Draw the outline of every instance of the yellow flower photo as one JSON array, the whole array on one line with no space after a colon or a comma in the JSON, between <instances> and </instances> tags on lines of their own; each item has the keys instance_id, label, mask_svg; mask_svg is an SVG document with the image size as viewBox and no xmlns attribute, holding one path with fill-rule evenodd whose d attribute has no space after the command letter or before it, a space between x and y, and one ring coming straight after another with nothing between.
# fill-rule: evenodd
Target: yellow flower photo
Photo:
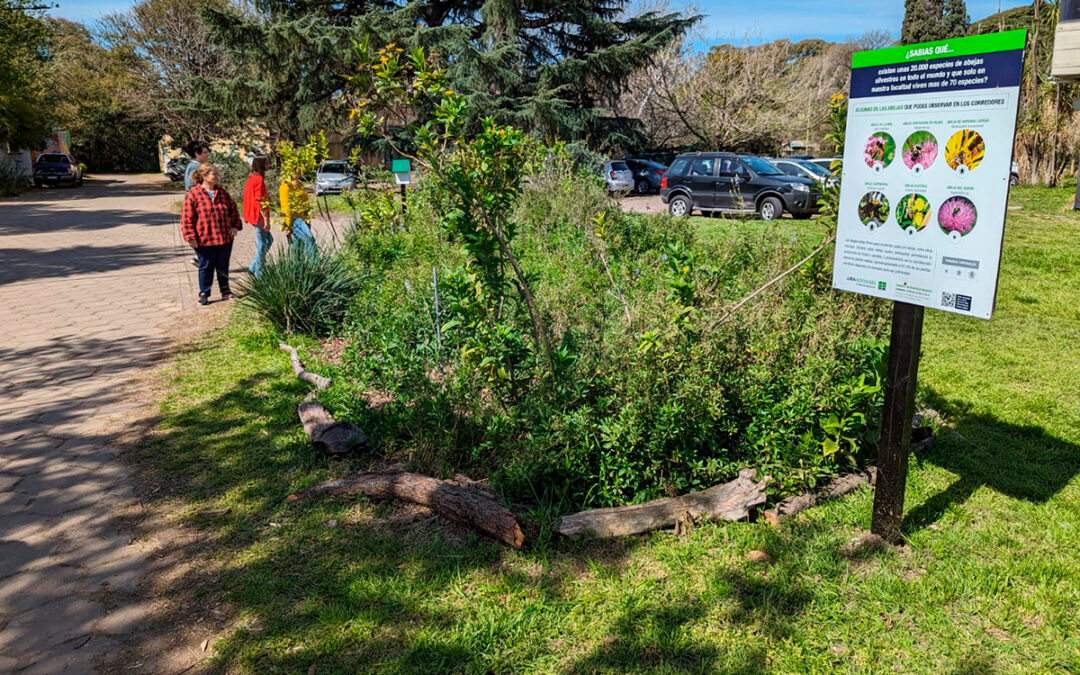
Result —
<instances>
[{"instance_id":1,"label":"yellow flower photo","mask_svg":"<svg viewBox=\"0 0 1080 675\"><path fill-rule=\"evenodd\" d=\"M946 144L945 155L946 162L950 168L963 172L975 169L983 160L985 153L985 142L978 132L968 129L964 129L953 134Z\"/></svg>"}]
</instances>

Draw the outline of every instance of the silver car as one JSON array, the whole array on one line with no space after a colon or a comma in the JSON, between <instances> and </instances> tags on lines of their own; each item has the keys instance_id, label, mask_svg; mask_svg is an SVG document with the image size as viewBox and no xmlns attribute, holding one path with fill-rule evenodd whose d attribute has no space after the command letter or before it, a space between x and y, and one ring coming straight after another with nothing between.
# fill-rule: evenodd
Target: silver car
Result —
<instances>
[{"instance_id":1,"label":"silver car","mask_svg":"<svg viewBox=\"0 0 1080 675\"><path fill-rule=\"evenodd\" d=\"M317 168L315 180L315 192L316 196L333 193L338 193L356 188L356 177L346 161L325 161Z\"/></svg>"},{"instance_id":2,"label":"silver car","mask_svg":"<svg viewBox=\"0 0 1080 675\"><path fill-rule=\"evenodd\" d=\"M602 173L609 193L627 193L634 189L635 185L633 173L627 164L621 160L609 160L603 166Z\"/></svg>"}]
</instances>

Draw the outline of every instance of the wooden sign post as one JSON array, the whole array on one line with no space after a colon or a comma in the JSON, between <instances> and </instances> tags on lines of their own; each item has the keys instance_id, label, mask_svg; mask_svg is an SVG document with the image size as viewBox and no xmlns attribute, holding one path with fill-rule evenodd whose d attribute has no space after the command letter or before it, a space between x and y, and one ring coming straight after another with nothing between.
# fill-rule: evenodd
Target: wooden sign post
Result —
<instances>
[{"instance_id":1,"label":"wooden sign post","mask_svg":"<svg viewBox=\"0 0 1080 675\"><path fill-rule=\"evenodd\" d=\"M921 344L924 307L898 301L894 302L888 364L885 385L885 393L871 531L886 541L895 543L900 541L903 510Z\"/></svg>"},{"instance_id":2,"label":"wooden sign post","mask_svg":"<svg viewBox=\"0 0 1080 675\"><path fill-rule=\"evenodd\" d=\"M925 306L989 320L995 304L1026 33L1018 30L854 53L833 272L833 287L894 301L871 532L895 544L902 540L902 519Z\"/></svg>"}]
</instances>

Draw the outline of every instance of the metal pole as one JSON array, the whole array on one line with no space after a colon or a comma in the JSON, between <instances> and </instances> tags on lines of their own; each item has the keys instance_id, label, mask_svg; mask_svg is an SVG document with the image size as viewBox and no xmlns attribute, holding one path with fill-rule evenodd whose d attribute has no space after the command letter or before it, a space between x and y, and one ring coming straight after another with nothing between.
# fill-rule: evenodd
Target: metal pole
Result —
<instances>
[{"instance_id":1,"label":"metal pole","mask_svg":"<svg viewBox=\"0 0 1080 675\"><path fill-rule=\"evenodd\" d=\"M437 274L437 268L433 266L433 278L435 309L435 324L437 336L437 356L440 369L442 368L441 355L441 322Z\"/></svg>"},{"instance_id":2,"label":"metal pole","mask_svg":"<svg viewBox=\"0 0 1080 675\"><path fill-rule=\"evenodd\" d=\"M871 531L889 543L900 543L904 501L921 344L924 307L897 301L894 305L883 413Z\"/></svg>"}]
</instances>

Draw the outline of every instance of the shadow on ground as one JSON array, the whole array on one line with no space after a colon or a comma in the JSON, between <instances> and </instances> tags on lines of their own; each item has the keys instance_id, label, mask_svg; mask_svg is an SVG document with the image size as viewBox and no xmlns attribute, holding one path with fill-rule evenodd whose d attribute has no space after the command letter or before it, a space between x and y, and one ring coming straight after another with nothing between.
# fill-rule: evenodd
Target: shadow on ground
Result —
<instances>
[{"instance_id":1,"label":"shadow on ground","mask_svg":"<svg viewBox=\"0 0 1080 675\"><path fill-rule=\"evenodd\" d=\"M975 412L965 402L948 400L929 389L922 394L929 406L940 412L953 426L953 431L944 430L934 447L913 459L917 461L927 461L959 475L958 479L945 490L911 510L905 517L904 532L910 533L936 522L951 506L964 503L979 488L985 486L1012 498L1041 503L1055 496L1080 473L1080 446L1053 436L1038 426L1021 426L1002 421L993 416Z\"/></svg>"}]
</instances>

